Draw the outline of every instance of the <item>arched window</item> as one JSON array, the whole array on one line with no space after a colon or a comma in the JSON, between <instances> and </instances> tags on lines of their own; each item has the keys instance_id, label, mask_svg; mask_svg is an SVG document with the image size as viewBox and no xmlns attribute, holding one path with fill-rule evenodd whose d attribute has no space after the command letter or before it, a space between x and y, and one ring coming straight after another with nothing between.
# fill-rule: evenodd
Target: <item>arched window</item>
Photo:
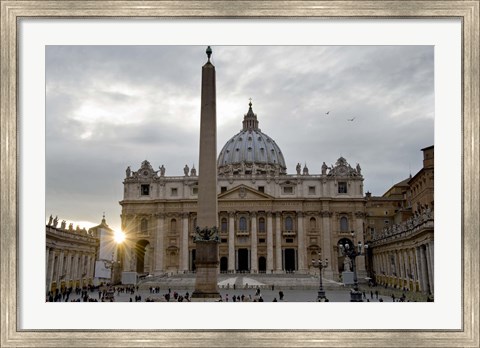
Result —
<instances>
[{"instance_id":1,"label":"arched window","mask_svg":"<svg viewBox=\"0 0 480 348\"><path fill-rule=\"evenodd\" d=\"M147 234L148 232L148 220L145 218L144 217L141 221L140 226L140 232L143 234Z\"/></svg>"},{"instance_id":2,"label":"arched window","mask_svg":"<svg viewBox=\"0 0 480 348\"><path fill-rule=\"evenodd\" d=\"M226 218L222 218L221 221L221 232L223 233L227 233L227 220Z\"/></svg>"},{"instance_id":3,"label":"arched window","mask_svg":"<svg viewBox=\"0 0 480 348\"><path fill-rule=\"evenodd\" d=\"M171 231L172 233L176 232L177 228L177 223L176 219L171 219L170 228L171 226Z\"/></svg>"},{"instance_id":4,"label":"arched window","mask_svg":"<svg viewBox=\"0 0 480 348\"><path fill-rule=\"evenodd\" d=\"M285 230L288 231L292 231L293 229L293 220L289 215L287 218L286 216L285 223Z\"/></svg>"},{"instance_id":5,"label":"arched window","mask_svg":"<svg viewBox=\"0 0 480 348\"><path fill-rule=\"evenodd\" d=\"M240 217L239 224L239 230L242 231L247 231L247 222L245 217Z\"/></svg>"},{"instance_id":6,"label":"arched window","mask_svg":"<svg viewBox=\"0 0 480 348\"><path fill-rule=\"evenodd\" d=\"M313 217L311 217L310 220L310 229L316 229L316 219Z\"/></svg>"},{"instance_id":7,"label":"arched window","mask_svg":"<svg viewBox=\"0 0 480 348\"><path fill-rule=\"evenodd\" d=\"M340 231L343 232L348 232L348 219L345 217L341 217L340 220Z\"/></svg>"},{"instance_id":8,"label":"arched window","mask_svg":"<svg viewBox=\"0 0 480 348\"><path fill-rule=\"evenodd\" d=\"M265 220L262 216L260 219L259 217L259 232L261 233L265 233Z\"/></svg>"}]
</instances>

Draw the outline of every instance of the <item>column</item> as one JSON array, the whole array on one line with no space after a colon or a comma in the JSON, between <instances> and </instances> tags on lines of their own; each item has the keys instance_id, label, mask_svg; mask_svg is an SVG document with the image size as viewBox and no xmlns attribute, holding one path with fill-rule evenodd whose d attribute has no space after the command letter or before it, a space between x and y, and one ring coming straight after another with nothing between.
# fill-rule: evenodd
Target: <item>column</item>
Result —
<instances>
[{"instance_id":1,"label":"column","mask_svg":"<svg viewBox=\"0 0 480 348\"><path fill-rule=\"evenodd\" d=\"M330 264L326 267L324 271L324 275L326 278L333 279L333 265L334 263L332 257L332 249L331 234L330 221L332 213L328 211L321 211L322 223L323 244L322 249L322 259L328 259Z\"/></svg>"},{"instance_id":2,"label":"column","mask_svg":"<svg viewBox=\"0 0 480 348\"><path fill-rule=\"evenodd\" d=\"M181 258L180 263L180 270L185 272L188 271L189 251L188 243L189 241L189 215L190 214L187 213L183 214L182 225L182 239L180 255Z\"/></svg>"},{"instance_id":3,"label":"column","mask_svg":"<svg viewBox=\"0 0 480 348\"><path fill-rule=\"evenodd\" d=\"M268 211L267 216L267 261L266 270L269 274L272 269L273 271L273 228L272 213Z\"/></svg>"},{"instance_id":4,"label":"column","mask_svg":"<svg viewBox=\"0 0 480 348\"><path fill-rule=\"evenodd\" d=\"M51 289L51 285L53 277L54 256L54 250L53 250L49 248L49 257L47 263L47 269L46 273L47 277L46 278L46 288L47 286L46 292L50 291Z\"/></svg>"},{"instance_id":5,"label":"column","mask_svg":"<svg viewBox=\"0 0 480 348\"><path fill-rule=\"evenodd\" d=\"M431 242L426 245L427 247L427 257L428 273L428 277L430 288L431 293L433 294L434 292L434 246L433 242Z\"/></svg>"},{"instance_id":6,"label":"column","mask_svg":"<svg viewBox=\"0 0 480 348\"><path fill-rule=\"evenodd\" d=\"M418 248L415 248L416 258L416 265L418 278L419 288L420 286L420 291L425 291L425 287L423 275L422 259L420 249L420 247L416 247Z\"/></svg>"},{"instance_id":7,"label":"column","mask_svg":"<svg viewBox=\"0 0 480 348\"><path fill-rule=\"evenodd\" d=\"M276 218L275 216L276 224L275 232L276 234L275 248L276 258L275 267L276 273L282 273L282 250L281 245L282 240L281 221L281 214L280 212L276 212Z\"/></svg>"},{"instance_id":8,"label":"column","mask_svg":"<svg viewBox=\"0 0 480 348\"><path fill-rule=\"evenodd\" d=\"M303 213L299 210L297 213L297 221L298 243L298 249L297 253L298 257L298 270L302 273L306 273L305 262L306 253L305 242L304 221L303 217Z\"/></svg>"},{"instance_id":9,"label":"column","mask_svg":"<svg viewBox=\"0 0 480 348\"><path fill-rule=\"evenodd\" d=\"M250 213L251 223L251 267L250 269L251 273L258 273L258 265L257 246L258 242L257 233L257 217L256 212L252 212Z\"/></svg>"},{"instance_id":10,"label":"column","mask_svg":"<svg viewBox=\"0 0 480 348\"><path fill-rule=\"evenodd\" d=\"M164 214L158 213L160 214L156 214L157 219L156 220L155 242L154 261L155 259L154 274L159 275L164 272L164 234L165 229L164 227L165 221ZM131 259L131 255L128 255L128 259Z\"/></svg>"},{"instance_id":11,"label":"column","mask_svg":"<svg viewBox=\"0 0 480 348\"><path fill-rule=\"evenodd\" d=\"M235 254L235 212L229 212L228 239L228 271L234 273L236 269Z\"/></svg>"}]
</instances>

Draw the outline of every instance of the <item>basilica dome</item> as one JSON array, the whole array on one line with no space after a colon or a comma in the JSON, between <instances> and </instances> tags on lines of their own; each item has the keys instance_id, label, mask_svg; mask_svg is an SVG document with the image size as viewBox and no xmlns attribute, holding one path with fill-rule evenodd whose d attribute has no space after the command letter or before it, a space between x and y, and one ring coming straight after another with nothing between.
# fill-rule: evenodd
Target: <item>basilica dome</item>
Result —
<instances>
[{"instance_id":1,"label":"basilica dome","mask_svg":"<svg viewBox=\"0 0 480 348\"><path fill-rule=\"evenodd\" d=\"M286 167L284 157L279 147L274 140L264 133L258 127L257 115L252 111L252 104L250 101L248 113L244 115L243 125L243 129L226 142L219 155L217 162L219 175L265 174L269 173L273 175L286 174Z\"/></svg>"}]
</instances>

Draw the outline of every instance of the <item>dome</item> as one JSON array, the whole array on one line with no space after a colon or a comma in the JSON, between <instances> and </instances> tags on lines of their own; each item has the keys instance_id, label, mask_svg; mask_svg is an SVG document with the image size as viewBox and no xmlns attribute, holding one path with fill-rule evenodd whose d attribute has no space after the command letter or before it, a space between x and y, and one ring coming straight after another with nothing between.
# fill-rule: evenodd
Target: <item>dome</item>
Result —
<instances>
[{"instance_id":1,"label":"dome","mask_svg":"<svg viewBox=\"0 0 480 348\"><path fill-rule=\"evenodd\" d=\"M219 175L258 174L286 174L286 167L283 155L279 147L274 140L264 133L258 127L257 115L253 113L252 104L250 101L248 113L244 115L243 125L243 129L226 142L219 155L217 162Z\"/></svg>"}]
</instances>

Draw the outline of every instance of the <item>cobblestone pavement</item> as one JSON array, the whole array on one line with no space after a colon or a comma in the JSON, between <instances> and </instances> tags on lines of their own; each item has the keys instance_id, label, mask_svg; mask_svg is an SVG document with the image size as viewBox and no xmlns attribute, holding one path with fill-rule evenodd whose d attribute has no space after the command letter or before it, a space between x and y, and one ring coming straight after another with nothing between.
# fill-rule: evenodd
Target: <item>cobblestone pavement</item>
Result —
<instances>
[{"instance_id":1,"label":"cobblestone pavement","mask_svg":"<svg viewBox=\"0 0 480 348\"><path fill-rule=\"evenodd\" d=\"M260 294L264 302L271 302L276 298L280 303L279 291L283 291L284 297L283 302L316 302L317 298L317 290L281 290L261 289ZM153 300L162 300L163 296L168 293L168 290L162 290L158 293L153 294L147 289L140 289L132 293L115 293L114 302L130 302L130 297L134 303L136 297L141 296L141 302L145 302L149 298ZM258 300L260 296L256 296L256 289L220 289L219 291L223 301L233 302L233 296L238 297L244 296L247 301L251 301ZM350 288L340 288L332 290L326 290L326 296L330 302L350 302ZM379 295L378 301L374 294L372 299L367 291L364 301L377 302L381 299L385 302L392 302L392 297ZM171 301L175 301L172 294L175 292L184 297L188 291L190 296L193 290L178 290L171 288ZM95 299L99 300L98 291L89 292L89 297ZM80 295L71 294L68 301L79 299Z\"/></svg>"}]
</instances>

